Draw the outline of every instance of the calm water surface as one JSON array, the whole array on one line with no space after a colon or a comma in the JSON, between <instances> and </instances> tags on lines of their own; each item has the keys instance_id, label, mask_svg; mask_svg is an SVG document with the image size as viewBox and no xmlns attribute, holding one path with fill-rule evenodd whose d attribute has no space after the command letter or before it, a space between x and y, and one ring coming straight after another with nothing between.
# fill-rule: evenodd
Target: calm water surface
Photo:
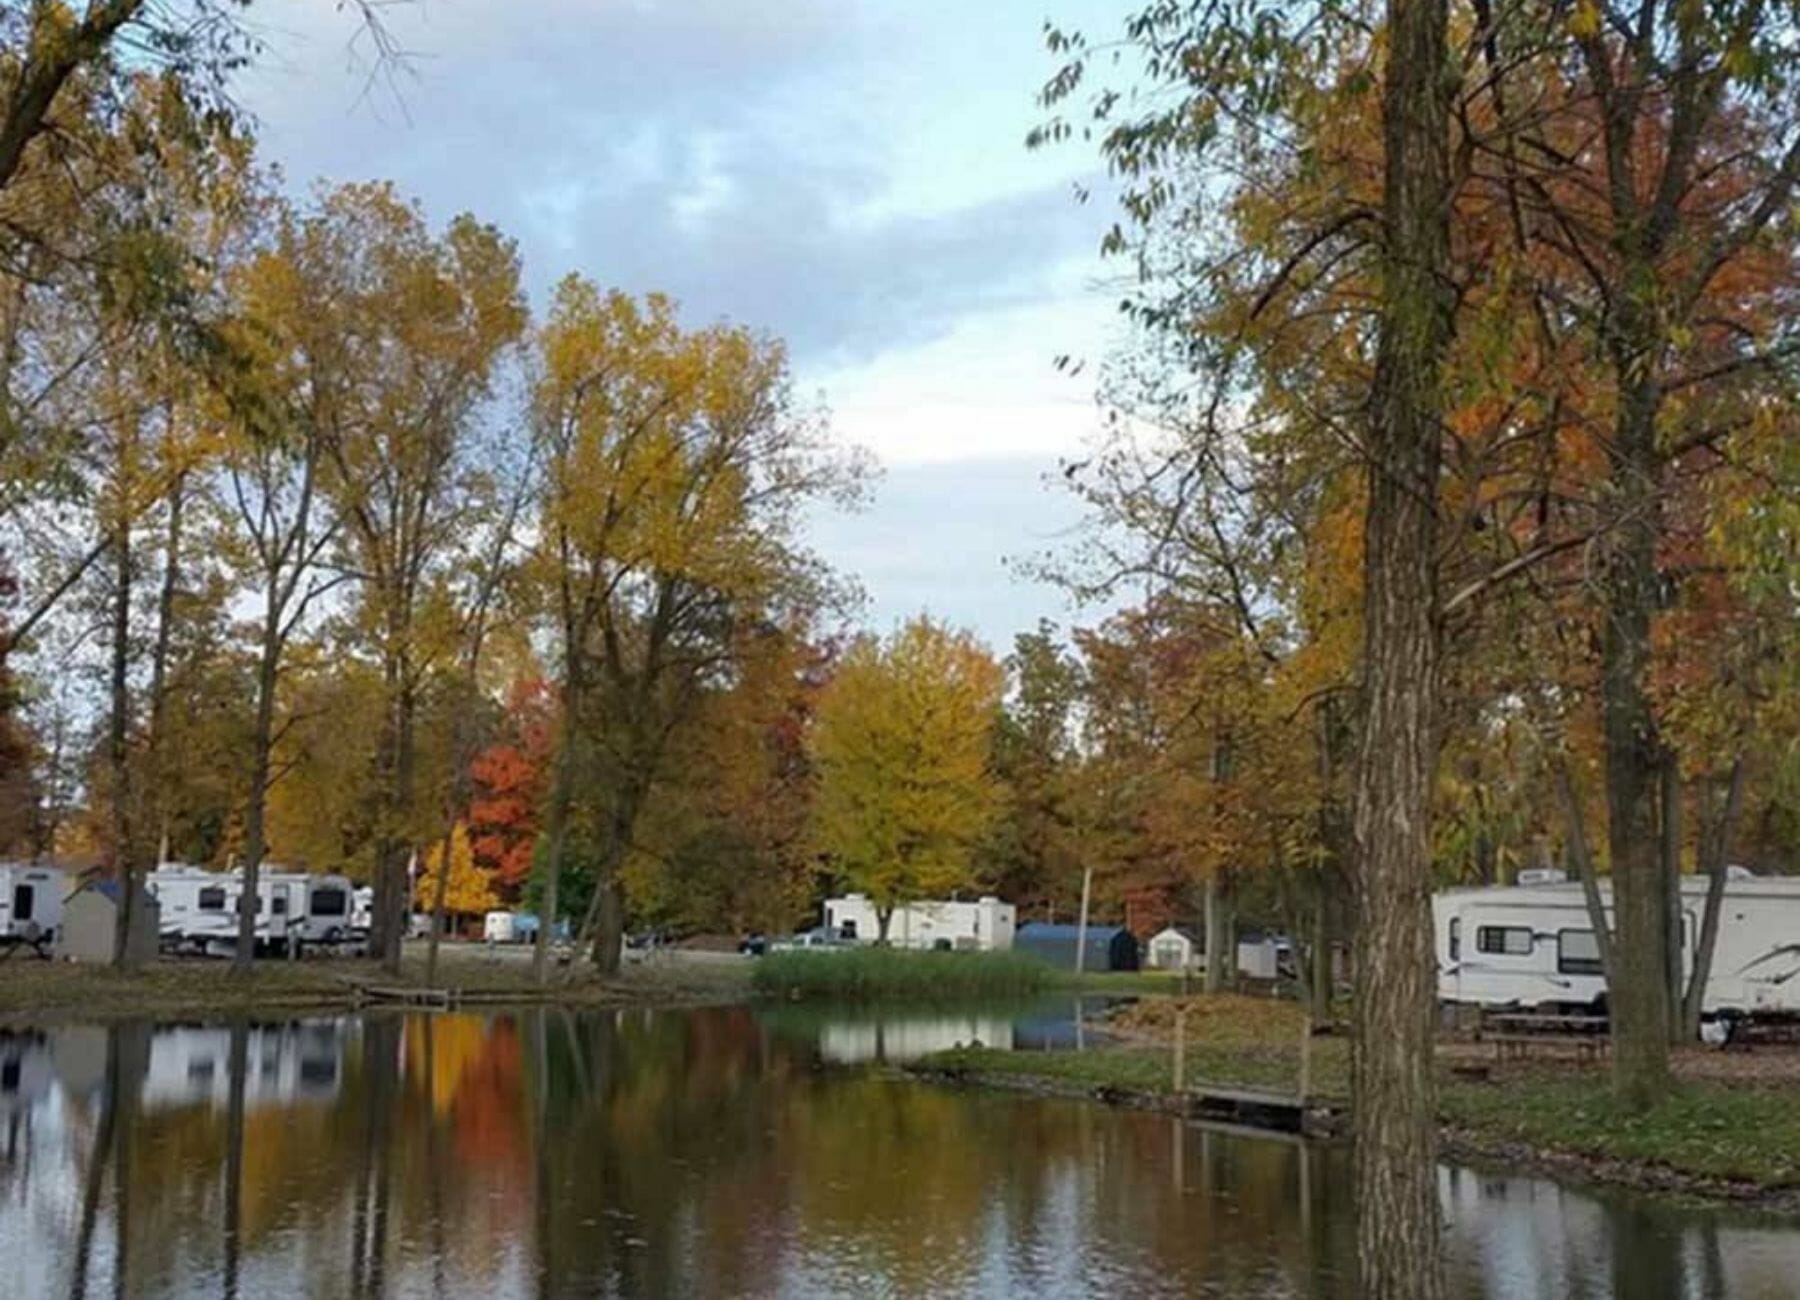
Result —
<instances>
[{"instance_id":1,"label":"calm water surface","mask_svg":"<svg viewBox=\"0 0 1800 1300\"><path fill-rule=\"evenodd\" d=\"M210 1025L119 1024L0 1036L0 1295L32 1297L347 1296L714 1296L1349 1297L1352 1250L1346 1152L1078 1103L965 1093L897 1080L865 1065L971 1040L1023 1050L1073 1039L1066 1010L887 1019L737 1008L691 1012L394 1015ZM1800 1229L1446 1167L1441 1176L1454 1295L1507 1300L1620 1297L1632 1300L1768 1300L1800 1294Z\"/></svg>"}]
</instances>

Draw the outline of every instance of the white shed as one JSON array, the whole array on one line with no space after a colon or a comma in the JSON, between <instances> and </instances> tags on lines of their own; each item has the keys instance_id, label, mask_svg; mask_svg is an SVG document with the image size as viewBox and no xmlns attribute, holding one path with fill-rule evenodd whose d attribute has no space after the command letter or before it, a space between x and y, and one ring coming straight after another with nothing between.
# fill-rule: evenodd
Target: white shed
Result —
<instances>
[{"instance_id":1,"label":"white shed","mask_svg":"<svg viewBox=\"0 0 1800 1300\"><path fill-rule=\"evenodd\" d=\"M1204 942L1194 932L1182 927L1170 926L1152 936L1148 943L1146 964L1153 969L1178 970L1195 968L1203 962Z\"/></svg>"},{"instance_id":2,"label":"white shed","mask_svg":"<svg viewBox=\"0 0 1800 1300\"><path fill-rule=\"evenodd\" d=\"M54 955L65 960L104 963L113 958L119 890L117 882L102 879L83 886L65 900ZM159 909L155 896L142 890L133 920L132 955L139 960L149 960L157 954L160 932Z\"/></svg>"},{"instance_id":3,"label":"white shed","mask_svg":"<svg viewBox=\"0 0 1800 1300\"><path fill-rule=\"evenodd\" d=\"M1198 932L1184 927L1171 926L1152 936L1147 946L1147 966L1154 969L1173 970L1197 970L1205 965L1205 940ZM1241 936L1236 946L1236 974L1253 979L1274 980L1278 974L1280 943L1272 937L1252 933Z\"/></svg>"}]
</instances>

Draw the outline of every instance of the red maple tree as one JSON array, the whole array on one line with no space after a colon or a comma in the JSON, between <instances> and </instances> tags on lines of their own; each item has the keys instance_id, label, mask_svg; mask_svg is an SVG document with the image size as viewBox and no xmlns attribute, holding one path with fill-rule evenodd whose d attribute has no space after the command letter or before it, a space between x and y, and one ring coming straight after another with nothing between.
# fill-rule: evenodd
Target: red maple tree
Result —
<instances>
[{"instance_id":1,"label":"red maple tree","mask_svg":"<svg viewBox=\"0 0 1800 1300\"><path fill-rule=\"evenodd\" d=\"M529 874L539 825L539 813L551 747L554 701L548 682L533 678L516 683L509 696L504 737L479 753L470 764L474 787L468 818L472 853L478 866L493 872L504 895L515 901Z\"/></svg>"}]
</instances>

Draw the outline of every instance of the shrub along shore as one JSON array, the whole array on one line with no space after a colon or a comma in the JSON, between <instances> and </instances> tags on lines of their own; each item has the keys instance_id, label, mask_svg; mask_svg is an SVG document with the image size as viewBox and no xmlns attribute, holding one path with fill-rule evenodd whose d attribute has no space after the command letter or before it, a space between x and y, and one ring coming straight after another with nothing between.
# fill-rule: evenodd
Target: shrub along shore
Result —
<instances>
[{"instance_id":1,"label":"shrub along shore","mask_svg":"<svg viewBox=\"0 0 1800 1300\"><path fill-rule=\"evenodd\" d=\"M1441 1067L1439 1099L1440 1140L1446 1157L1785 1213L1800 1213L1800 1111L1790 1081L1686 1078L1671 1096L1646 1115L1629 1115L1614 1104L1607 1067L1570 1062L1491 1065L1485 1079L1454 1070L1447 1056ZM963 1086L993 1087L1187 1113L1190 1099L1173 1089L1174 1048L1126 1027L1122 1039L1085 1050L1019 1053L967 1047L933 1054L906 1067L913 1075ZM1299 1073L1298 1013L1290 1004L1223 998L1193 1000L1196 1007L1230 1008L1225 1015L1192 1014L1185 1033L1184 1066L1188 1091L1204 1086L1294 1092ZM1326 1036L1311 1043L1311 1097L1348 1097L1348 1043Z\"/></svg>"},{"instance_id":2,"label":"shrub along shore","mask_svg":"<svg viewBox=\"0 0 1800 1300\"><path fill-rule=\"evenodd\" d=\"M1050 987L1056 972L1042 962L1015 952L923 952L870 946L853 948L772 952L754 962L751 985L760 993L792 998L817 998L859 1002L879 999L946 1000L980 997L1016 997L1040 992Z\"/></svg>"}]
</instances>

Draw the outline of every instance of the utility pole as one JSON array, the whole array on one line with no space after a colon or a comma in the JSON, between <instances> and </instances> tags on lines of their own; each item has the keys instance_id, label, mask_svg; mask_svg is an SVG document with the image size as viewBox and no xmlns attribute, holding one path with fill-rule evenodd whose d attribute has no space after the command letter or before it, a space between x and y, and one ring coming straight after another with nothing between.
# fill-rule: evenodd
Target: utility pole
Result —
<instances>
[{"instance_id":1,"label":"utility pole","mask_svg":"<svg viewBox=\"0 0 1800 1300\"><path fill-rule=\"evenodd\" d=\"M1084 870L1077 935L1077 949L1075 963L1075 971L1078 976L1085 972L1085 946L1091 896L1092 866L1087 866Z\"/></svg>"}]
</instances>

